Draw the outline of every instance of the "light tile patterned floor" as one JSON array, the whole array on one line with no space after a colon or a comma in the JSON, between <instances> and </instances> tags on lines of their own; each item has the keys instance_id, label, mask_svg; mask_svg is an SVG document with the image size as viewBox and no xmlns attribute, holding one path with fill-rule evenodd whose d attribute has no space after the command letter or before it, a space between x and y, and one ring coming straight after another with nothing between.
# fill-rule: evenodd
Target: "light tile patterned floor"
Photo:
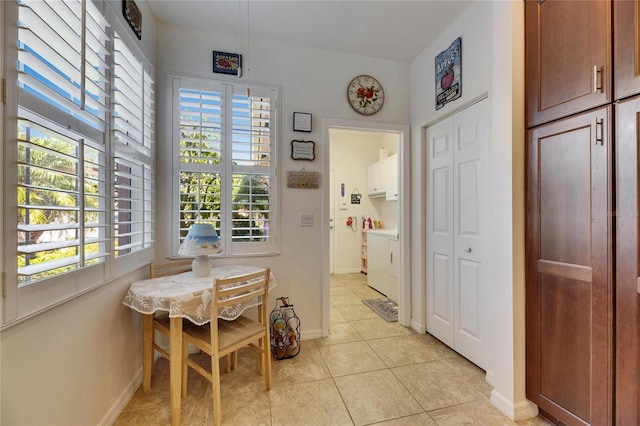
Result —
<instances>
[{"instance_id":1,"label":"light tile patterned floor","mask_svg":"<svg viewBox=\"0 0 640 426\"><path fill-rule=\"evenodd\" d=\"M273 389L267 393L264 388L264 381L256 372L255 353L241 351L238 369L222 375L223 425L328 425L332 426L377 424L398 426L407 425L515 425L540 426L549 424L539 418L514 423L489 403L491 388L484 380L484 372L430 335L419 334L396 323L387 323L360 301L382 296L366 285L366 274L332 275L331 288L330 335L326 338L302 341L300 354L296 358L273 362ZM161 357L155 364L151 392L145 393L139 389L119 417L115 425L169 425L168 362ZM182 425L212 425L211 385L191 370L189 376L189 392L182 402ZM209 360L202 357L203 364Z\"/></svg>"}]
</instances>

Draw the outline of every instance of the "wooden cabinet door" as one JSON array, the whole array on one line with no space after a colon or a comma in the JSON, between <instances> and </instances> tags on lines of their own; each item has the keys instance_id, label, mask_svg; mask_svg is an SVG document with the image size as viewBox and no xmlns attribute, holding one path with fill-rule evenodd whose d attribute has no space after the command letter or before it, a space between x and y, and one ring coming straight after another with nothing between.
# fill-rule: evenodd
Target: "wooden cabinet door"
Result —
<instances>
[{"instance_id":1,"label":"wooden cabinet door","mask_svg":"<svg viewBox=\"0 0 640 426\"><path fill-rule=\"evenodd\" d=\"M527 125L530 127L611 102L611 3L607 1L597 1L527 0L525 6L526 95Z\"/></svg>"},{"instance_id":2,"label":"wooden cabinet door","mask_svg":"<svg viewBox=\"0 0 640 426\"><path fill-rule=\"evenodd\" d=\"M640 0L619 0L613 2L614 26L614 69L615 99L621 99L635 94L640 93Z\"/></svg>"},{"instance_id":3,"label":"wooden cabinet door","mask_svg":"<svg viewBox=\"0 0 640 426\"><path fill-rule=\"evenodd\" d=\"M612 232L611 155L609 123L611 107L608 106L529 130L527 141L526 220L526 327L527 397L549 416L570 424L609 425L612 418L612 348L613 344L612 321Z\"/></svg>"},{"instance_id":4,"label":"wooden cabinet door","mask_svg":"<svg viewBox=\"0 0 640 426\"><path fill-rule=\"evenodd\" d=\"M640 97L636 97L616 105L616 228L616 425L640 425L639 399L640 375L639 346L640 342L639 331L640 317L639 313L640 291L638 220L639 203L638 194L638 149L640 138Z\"/></svg>"}]
</instances>

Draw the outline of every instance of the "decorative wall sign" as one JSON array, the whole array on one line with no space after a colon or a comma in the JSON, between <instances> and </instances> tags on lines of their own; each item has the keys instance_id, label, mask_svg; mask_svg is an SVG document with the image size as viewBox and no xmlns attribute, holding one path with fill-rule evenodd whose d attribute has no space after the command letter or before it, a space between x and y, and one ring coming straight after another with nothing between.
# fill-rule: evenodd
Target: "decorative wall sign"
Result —
<instances>
[{"instance_id":1,"label":"decorative wall sign","mask_svg":"<svg viewBox=\"0 0 640 426\"><path fill-rule=\"evenodd\" d=\"M126 21L130 26L136 35L139 40L141 40L142 30L142 17L141 13L136 4L134 0L122 0L123 10L123 15Z\"/></svg>"},{"instance_id":2,"label":"decorative wall sign","mask_svg":"<svg viewBox=\"0 0 640 426\"><path fill-rule=\"evenodd\" d=\"M287 187L292 188L307 188L312 189L319 188L320 182L320 172L308 172L303 170L301 171L287 171Z\"/></svg>"},{"instance_id":3,"label":"decorative wall sign","mask_svg":"<svg viewBox=\"0 0 640 426\"><path fill-rule=\"evenodd\" d=\"M461 97L461 38L459 37L444 51L437 55L435 59L435 80L436 110L440 109L446 104Z\"/></svg>"},{"instance_id":4,"label":"decorative wall sign","mask_svg":"<svg viewBox=\"0 0 640 426\"><path fill-rule=\"evenodd\" d=\"M224 52L217 51L213 51L213 73L221 73L234 75L238 75L242 65L242 56L239 54Z\"/></svg>"},{"instance_id":5,"label":"decorative wall sign","mask_svg":"<svg viewBox=\"0 0 640 426\"><path fill-rule=\"evenodd\" d=\"M361 201L362 195L354 190L353 194L352 192L351 195L351 204L361 204Z\"/></svg>"},{"instance_id":6,"label":"decorative wall sign","mask_svg":"<svg viewBox=\"0 0 640 426\"><path fill-rule=\"evenodd\" d=\"M303 132L312 132L312 114L299 112L293 112L293 130Z\"/></svg>"},{"instance_id":7,"label":"decorative wall sign","mask_svg":"<svg viewBox=\"0 0 640 426\"><path fill-rule=\"evenodd\" d=\"M295 160L306 160L313 161L315 158L315 142L311 141L291 140L291 158Z\"/></svg>"}]
</instances>

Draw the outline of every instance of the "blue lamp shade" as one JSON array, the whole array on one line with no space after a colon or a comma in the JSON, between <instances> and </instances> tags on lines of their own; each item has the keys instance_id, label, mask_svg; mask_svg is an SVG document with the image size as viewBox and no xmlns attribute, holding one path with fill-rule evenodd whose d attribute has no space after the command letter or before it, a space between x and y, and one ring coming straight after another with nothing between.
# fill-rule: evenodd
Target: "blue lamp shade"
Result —
<instances>
[{"instance_id":1,"label":"blue lamp shade","mask_svg":"<svg viewBox=\"0 0 640 426\"><path fill-rule=\"evenodd\" d=\"M192 265L193 272L195 277L208 277L212 266L212 263L208 256L214 254L220 253L222 250L220 238L212 224L198 223L191 226L178 252L179 255L188 256L196 256Z\"/></svg>"}]
</instances>

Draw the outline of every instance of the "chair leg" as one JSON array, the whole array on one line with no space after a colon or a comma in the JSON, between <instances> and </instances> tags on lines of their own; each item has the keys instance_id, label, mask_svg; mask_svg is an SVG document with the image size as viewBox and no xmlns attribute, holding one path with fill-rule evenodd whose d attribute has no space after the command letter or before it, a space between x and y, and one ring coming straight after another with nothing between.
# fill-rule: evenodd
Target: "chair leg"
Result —
<instances>
[{"instance_id":1,"label":"chair leg","mask_svg":"<svg viewBox=\"0 0 640 426\"><path fill-rule=\"evenodd\" d=\"M183 335L182 344L182 357L181 361L182 373L182 381L181 385L182 391L182 396L187 396L188 362L188 344L187 340Z\"/></svg>"},{"instance_id":2,"label":"chair leg","mask_svg":"<svg viewBox=\"0 0 640 426\"><path fill-rule=\"evenodd\" d=\"M229 373L232 369L232 354L227 354L225 357L226 374L227 373Z\"/></svg>"},{"instance_id":3,"label":"chair leg","mask_svg":"<svg viewBox=\"0 0 640 426\"><path fill-rule=\"evenodd\" d=\"M236 351L231 354L232 364L232 368L234 371L237 367L238 363L238 351Z\"/></svg>"},{"instance_id":4,"label":"chair leg","mask_svg":"<svg viewBox=\"0 0 640 426\"><path fill-rule=\"evenodd\" d=\"M220 376L219 359L217 355L212 354L212 383L214 424L217 426L221 426L221 395Z\"/></svg>"},{"instance_id":5,"label":"chair leg","mask_svg":"<svg viewBox=\"0 0 640 426\"><path fill-rule=\"evenodd\" d=\"M271 365L271 357L270 346L269 331L267 327L265 335L262 339L263 340L262 345L263 353L262 351L263 359L265 367L265 381L266 389L269 390L272 388Z\"/></svg>"}]
</instances>

